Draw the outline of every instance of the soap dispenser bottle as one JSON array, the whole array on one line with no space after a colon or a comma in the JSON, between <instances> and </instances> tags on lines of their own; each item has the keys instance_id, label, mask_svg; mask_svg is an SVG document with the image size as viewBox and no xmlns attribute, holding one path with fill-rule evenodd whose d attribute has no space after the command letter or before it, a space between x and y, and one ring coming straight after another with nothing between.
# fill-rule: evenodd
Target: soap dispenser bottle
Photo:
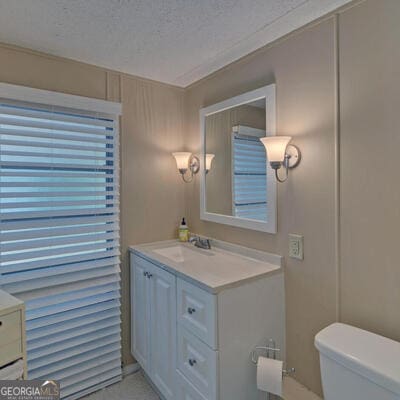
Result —
<instances>
[{"instance_id":1,"label":"soap dispenser bottle","mask_svg":"<svg viewBox=\"0 0 400 400\"><path fill-rule=\"evenodd\" d=\"M189 239L189 230L184 217L182 220L180 227L179 225L179 241L183 242L187 242Z\"/></svg>"}]
</instances>

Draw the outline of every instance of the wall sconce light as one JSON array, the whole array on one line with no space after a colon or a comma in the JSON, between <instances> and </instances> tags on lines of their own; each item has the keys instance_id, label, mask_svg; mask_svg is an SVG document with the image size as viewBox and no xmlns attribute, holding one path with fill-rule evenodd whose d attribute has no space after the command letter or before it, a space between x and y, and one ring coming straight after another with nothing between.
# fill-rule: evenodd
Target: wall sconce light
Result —
<instances>
[{"instance_id":1,"label":"wall sconce light","mask_svg":"<svg viewBox=\"0 0 400 400\"><path fill-rule=\"evenodd\" d=\"M206 174L208 173L211 168L212 162L215 156L215 155L210 153L205 155L205 164Z\"/></svg>"},{"instance_id":2,"label":"wall sconce light","mask_svg":"<svg viewBox=\"0 0 400 400\"><path fill-rule=\"evenodd\" d=\"M194 175L198 173L200 169L200 161L198 157L189 152L176 152L172 154L176 160L178 170L184 182L188 183L192 182ZM211 168L212 162L215 156L214 154L205 154L205 169L207 174ZM188 178L185 176L188 170L190 170L190 175Z\"/></svg>"},{"instance_id":3,"label":"wall sconce light","mask_svg":"<svg viewBox=\"0 0 400 400\"><path fill-rule=\"evenodd\" d=\"M270 136L268 137L264 137L260 139L264 146L266 150L267 155L267 159L270 163L271 167L275 172L275 176L278 182L284 182L288 179L289 170L294 168L300 163L301 157L301 153L297 146L289 144L291 137L287 136ZM278 174L278 170L283 166L286 170L286 174L285 178L281 179Z\"/></svg>"},{"instance_id":4,"label":"wall sconce light","mask_svg":"<svg viewBox=\"0 0 400 400\"><path fill-rule=\"evenodd\" d=\"M178 170L184 182L188 183L192 181L195 174L199 172L200 167L200 163L199 158L193 155L189 152L176 152L172 154L176 160ZM189 178L185 178L186 172L190 169L190 174Z\"/></svg>"}]
</instances>

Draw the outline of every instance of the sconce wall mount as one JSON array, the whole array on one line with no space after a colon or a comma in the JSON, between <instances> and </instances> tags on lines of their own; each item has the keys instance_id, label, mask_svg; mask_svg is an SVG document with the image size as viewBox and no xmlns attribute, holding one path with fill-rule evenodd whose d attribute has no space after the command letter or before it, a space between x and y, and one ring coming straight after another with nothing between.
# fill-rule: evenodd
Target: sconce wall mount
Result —
<instances>
[{"instance_id":1,"label":"sconce wall mount","mask_svg":"<svg viewBox=\"0 0 400 400\"><path fill-rule=\"evenodd\" d=\"M192 182L194 176L199 172L200 168L200 161L198 157L189 152L176 152L172 154L175 158L178 170L184 182L188 183ZM211 168L212 162L215 156L214 154L205 154L205 169L206 175ZM189 177L185 177L188 171L190 171Z\"/></svg>"},{"instance_id":2,"label":"sconce wall mount","mask_svg":"<svg viewBox=\"0 0 400 400\"><path fill-rule=\"evenodd\" d=\"M291 141L291 137L285 136L271 136L269 137L265 137L260 139L266 149L267 157L270 163L271 168L275 171L275 176L277 181L281 183L286 181L289 174L289 170L294 168L298 166L301 160L301 153L298 147L288 143ZM286 174L284 178L280 178L278 171L282 167L284 167L286 171Z\"/></svg>"},{"instance_id":3,"label":"sconce wall mount","mask_svg":"<svg viewBox=\"0 0 400 400\"><path fill-rule=\"evenodd\" d=\"M200 161L198 157L189 152L176 152L172 154L176 160L178 170L184 182L188 183L193 180L194 175L198 173L200 169ZM189 177L186 177L186 172L190 171Z\"/></svg>"}]
</instances>

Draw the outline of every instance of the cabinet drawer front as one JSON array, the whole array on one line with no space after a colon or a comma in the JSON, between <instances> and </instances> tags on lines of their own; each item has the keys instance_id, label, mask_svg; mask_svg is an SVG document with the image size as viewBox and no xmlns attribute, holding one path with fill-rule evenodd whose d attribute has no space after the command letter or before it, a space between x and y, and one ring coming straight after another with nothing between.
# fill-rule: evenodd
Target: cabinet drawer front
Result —
<instances>
[{"instance_id":1,"label":"cabinet drawer front","mask_svg":"<svg viewBox=\"0 0 400 400\"><path fill-rule=\"evenodd\" d=\"M209 293L185 281L178 279L178 291L177 295L178 313L178 319L181 324L192 333L214 349L217 348L216 321L216 296Z\"/></svg>"},{"instance_id":2,"label":"cabinet drawer front","mask_svg":"<svg viewBox=\"0 0 400 400\"><path fill-rule=\"evenodd\" d=\"M177 400L207 400L178 370L177 373Z\"/></svg>"},{"instance_id":3,"label":"cabinet drawer front","mask_svg":"<svg viewBox=\"0 0 400 400\"><path fill-rule=\"evenodd\" d=\"M13 341L8 343L5 345L0 346L0 367L6 364L10 363L10 362L22 357L22 342L21 338L15 339L15 336Z\"/></svg>"},{"instance_id":4,"label":"cabinet drawer front","mask_svg":"<svg viewBox=\"0 0 400 400\"><path fill-rule=\"evenodd\" d=\"M16 311L11 313L0 316L0 347L9 344L9 343L21 338L21 311Z\"/></svg>"},{"instance_id":5,"label":"cabinet drawer front","mask_svg":"<svg viewBox=\"0 0 400 400\"><path fill-rule=\"evenodd\" d=\"M178 327L178 369L205 398L209 400L216 400L217 364L218 352L213 350L185 329L182 327Z\"/></svg>"}]
</instances>

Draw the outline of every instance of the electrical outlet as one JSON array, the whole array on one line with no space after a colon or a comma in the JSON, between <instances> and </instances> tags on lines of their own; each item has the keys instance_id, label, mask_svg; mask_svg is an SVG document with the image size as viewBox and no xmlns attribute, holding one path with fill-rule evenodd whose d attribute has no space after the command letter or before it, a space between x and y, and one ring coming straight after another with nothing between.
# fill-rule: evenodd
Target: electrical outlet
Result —
<instances>
[{"instance_id":1,"label":"electrical outlet","mask_svg":"<svg viewBox=\"0 0 400 400\"><path fill-rule=\"evenodd\" d=\"M301 235L293 234L289 234L289 257L300 260L303 260L304 256L303 245L303 236Z\"/></svg>"}]
</instances>

